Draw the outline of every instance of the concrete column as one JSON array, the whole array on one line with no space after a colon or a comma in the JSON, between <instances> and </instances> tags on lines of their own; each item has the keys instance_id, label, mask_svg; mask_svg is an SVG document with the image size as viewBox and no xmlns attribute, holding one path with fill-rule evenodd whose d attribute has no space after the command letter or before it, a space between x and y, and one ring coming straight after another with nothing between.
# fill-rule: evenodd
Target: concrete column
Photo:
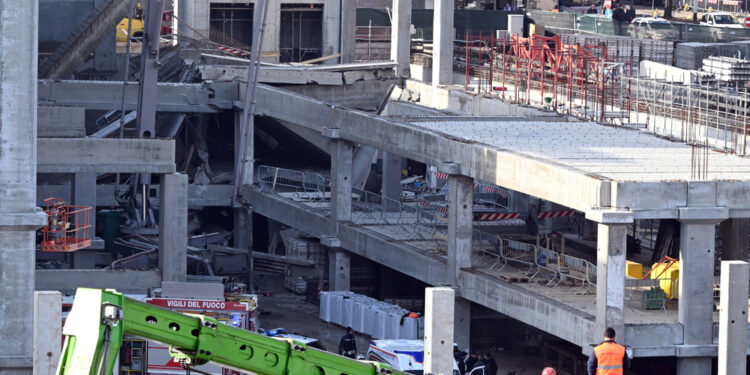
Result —
<instances>
[{"instance_id":1,"label":"concrete column","mask_svg":"<svg viewBox=\"0 0 750 375\"><path fill-rule=\"evenodd\" d=\"M750 219L744 218L731 218L720 223L720 230L722 241L722 247L721 260L735 260L748 261L748 237L750 234Z\"/></svg>"},{"instance_id":2,"label":"concrete column","mask_svg":"<svg viewBox=\"0 0 750 375\"><path fill-rule=\"evenodd\" d=\"M62 327L62 302L61 293L56 291L38 291L34 293L34 330L33 375L55 375L61 353Z\"/></svg>"},{"instance_id":3,"label":"concrete column","mask_svg":"<svg viewBox=\"0 0 750 375\"><path fill-rule=\"evenodd\" d=\"M75 173L72 179L72 204L80 206L87 206L91 207L91 211L89 215L89 221L92 227L89 231L89 235L92 239L95 237L96 215L96 181L97 175L94 173ZM96 265L96 246L74 252L72 255L72 266L76 269L93 269Z\"/></svg>"},{"instance_id":4,"label":"concrete column","mask_svg":"<svg viewBox=\"0 0 750 375\"><path fill-rule=\"evenodd\" d=\"M331 161L331 234L338 235L338 224L341 222L351 221L352 213L352 177L353 145L347 141L339 139L335 139L332 144Z\"/></svg>"},{"instance_id":5,"label":"concrete column","mask_svg":"<svg viewBox=\"0 0 750 375\"><path fill-rule=\"evenodd\" d=\"M396 74L400 77L410 77L410 38L412 0L393 0L391 47L391 59L397 63Z\"/></svg>"},{"instance_id":6,"label":"concrete column","mask_svg":"<svg viewBox=\"0 0 750 375\"><path fill-rule=\"evenodd\" d=\"M180 32L185 35L196 38L209 37L209 29L210 5L209 1L203 0L178 0L178 17L201 35L196 35L192 30L188 29L182 25Z\"/></svg>"},{"instance_id":7,"label":"concrete column","mask_svg":"<svg viewBox=\"0 0 750 375\"><path fill-rule=\"evenodd\" d=\"M254 182L254 116L250 116L248 123L247 136L247 141L245 145L245 156L244 171L242 185L252 185ZM241 150L241 123L243 114L243 110L234 110L235 116L234 115L235 124L235 159L235 163L241 163L240 157L242 156ZM236 173L239 173L238 164L235 169Z\"/></svg>"},{"instance_id":8,"label":"concrete column","mask_svg":"<svg viewBox=\"0 0 750 375\"><path fill-rule=\"evenodd\" d=\"M448 85L452 84L452 74L453 42L455 37L454 24L454 0L434 0L433 36L432 86Z\"/></svg>"},{"instance_id":9,"label":"concrete column","mask_svg":"<svg viewBox=\"0 0 750 375\"><path fill-rule=\"evenodd\" d=\"M462 350L468 351L471 347L470 342L471 314L471 302L462 298L455 298L454 319L455 324L454 333L454 341L458 346Z\"/></svg>"},{"instance_id":10,"label":"concrete column","mask_svg":"<svg viewBox=\"0 0 750 375\"><path fill-rule=\"evenodd\" d=\"M449 190L448 203L449 207L448 220L448 256L446 282L451 285L457 285L457 277L461 268L467 268L471 267L473 208L473 179L469 177L458 175L449 175Z\"/></svg>"},{"instance_id":11,"label":"concrete column","mask_svg":"<svg viewBox=\"0 0 750 375\"><path fill-rule=\"evenodd\" d=\"M187 188L188 182L187 175L176 173L174 174L165 174L161 176L159 200L159 266L162 276L162 281L172 281L185 282L187 271L187 236L188 192Z\"/></svg>"},{"instance_id":12,"label":"concrete column","mask_svg":"<svg viewBox=\"0 0 750 375\"><path fill-rule=\"evenodd\" d=\"M455 298L455 291L450 288L441 287L437 288L425 288L425 322L424 345L424 373L435 375L449 375L453 374L453 365L454 361L453 354L454 310L453 306Z\"/></svg>"},{"instance_id":13,"label":"concrete column","mask_svg":"<svg viewBox=\"0 0 750 375\"><path fill-rule=\"evenodd\" d=\"M279 51L280 44L281 22L281 2L272 0L267 2L266 27L263 36L263 43L262 50L263 52L274 53ZM276 63L279 61L279 56L274 56L272 57L266 57L262 58L262 61Z\"/></svg>"},{"instance_id":14,"label":"concrete column","mask_svg":"<svg viewBox=\"0 0 750 375\"><path fill-rule=\"evenodd\" d=\"M598 224L597 254L597 274L596 323L597 330L595 334L598 338L607 326L614 328L620 343L624 343L626 338L624 334L624 310L625 300L624 296L625 278L626 250L627 224Z\"/></svg>"},{"instance_id":15,"label":"concrete column","mask_svg":"<svg viewBox=\"0 0 750 375\"><path fill-rule=\"evenodd\" d=\"M382 163L382 188L381 193L383 197L388 199L384 203L384 209L387 211L392 212L400 210L400 206L396 203L401 201L402 194L401 181L401 172L402 158L395 154L383 152Z\"/></svg>"},{"instance_id":16,"label":"concrete column","mask_svg":"<svg viewBox=\"0 0 750 375\"><path fill-rule=\"evenodd\" d=\"M351 63L355 61L356 55L356 40L355 36L356 26L356 17L357 1L347 0L342 0L340 4L341 8L340 31L340 52L341 54L340 63Z\"/></svg>"},{"instance_id":17,"label":"concrete column","mask_svg":"<svg viewBox=\"0 0 750 375\"><path fill-rule=\"evenodd\" d=\"M0 83L0 164L0 243L4 244L0 250L0 294L0 336L4 341L11 340L0 352L0 375L32 374L33 340L33 323L32 319L35 266L35 230L46 223L46 217L36 210L37 69L38 1L2 1L0 5L0 34L2 38L0 45L0 60L4 61Z\"/></svg>"},{"instance_id":18,"label":"concrete column","mask_svg":"<svg viewBox=\"0 0 750 375\"><path fill-rule=\"evenodd\" d=\"M253 239L253 231L252 209L244 207L234 208L233 233L234 247L241 249L252 249Z\"/></svg>"},{"instance_id":19,"label":"concrete column","mask_svg":"<svg viewBox=\"0 0 750 375\"><path fill-rule=\"evenodd\" d=\"M325 0L323 7L323 45L322 56L329 56L340 52L341 44L341 40L342 0ZM333 59L326 62L327 63L336 63L341 59Z\"/></svg>"},{"instance_id":20,"label":"concrete column","mask_svg":"<svg viewBox=\"0 0 750 375\"><path fill-rule=\"evenodd\" d=\"M719 336L718 375L742 374L746 372L747 358L747 341L748 318L747 314L748 308L748 296L750 292L750 264L744 261L722 261L721 269L720 313Z\"/></svg>"},{"instance_id":21,"label":"concrete column","mask_svg":"<svg viewBox=\"0 0 750 375\"><path fill-rule=\"evenodd\" d=\"M680 242L679 297L678 318L683 327L684 345L707 345L713 343L713 294L714 270L715 228L717 221L701 220L688 220L682 219L681 224ZM687 357L677 359L678 375L693 374L704 374L711 373L711 358L705 357Z\"/></svg>"},{"instance_id":22,"label":"concrete column","mask_svg":"<svg viewBox=\"0 0 750 375\"><path fill-rule=\"evenodd\" d=\"M350 290L350 257L349 253L339 248L329 248L328 251L329 273L329 290L334 291L346 291Z\"/></svg>"}]
</instances>

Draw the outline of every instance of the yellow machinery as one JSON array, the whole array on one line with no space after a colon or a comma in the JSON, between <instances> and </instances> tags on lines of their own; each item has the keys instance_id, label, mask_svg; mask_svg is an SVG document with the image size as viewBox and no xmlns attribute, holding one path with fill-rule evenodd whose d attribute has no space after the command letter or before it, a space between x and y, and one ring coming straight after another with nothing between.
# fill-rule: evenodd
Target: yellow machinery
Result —
<instances>
[{"instance_id":1,"label":"yellow machinery","mask_svg":"<svg viewBox=\"0 0 750 375\"><path fill-rule=\"evenodd\" d=\"M131 32L130 36L134 38L138 38L142 37L145 24L143 10L139 1L134 9L134 13L132 23ZM126 17L121 20L116 27L116 42L126 42L128 34L128 27L129 19Z\"/></svg>"}]
</instances>

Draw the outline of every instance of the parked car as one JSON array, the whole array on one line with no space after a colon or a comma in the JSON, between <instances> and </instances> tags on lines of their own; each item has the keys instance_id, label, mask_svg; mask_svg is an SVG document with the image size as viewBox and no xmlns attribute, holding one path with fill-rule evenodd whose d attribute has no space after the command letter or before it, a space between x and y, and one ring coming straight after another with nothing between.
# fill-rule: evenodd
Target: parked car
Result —
<instances>
[{"instance_id":1,"label":"parked car","mask_svg":"<svg viewBox=\"0 0 750 375\"><path fill-rule=\"evenodd\" d=\"M294 333L288 333L285 328L274 328L276 329L266 330L261 329L259 333L272 337L282 339L292 339L307 345L309 347L321 350L326 351L326 349L321 342L317 339L304 336Z\"/></svg>"},{"instance_id":2,"label":"parked car","mask_svg":"<svg viewBox=\"0 0 750 375\"><path fill-rule=\"evenodd\" d=\"M701 25L705 25L718 27L725 28L743 28L744 26L738 22L732 14L727 12L709 12L711 13L706 13L701 17L700 22Z\"/></svg>"},{"instance_id":3,"label":"parked car","mask_svg":"<svg viewBox=\"0 0 750 375\"><path fill-rule=\"evenodd\" d=\"M670 21L660 18L644 17L634 19L628 27L627 33L634 38L647 39L679 39L680 34L678 29Z\"/></svg>"},{"instance_id":4,"label":"parked car","mask_svg":"<svg viewBox=\"0 0 750 375\"><path fill-rule=\"evenodd\" d=\"M371 340L366 360L379 362L388 364L396 370L410 374L421 375L424 373L423 361L424 363L424 340L418 340L394 339L392 340ZM454 375L459 375L458 366L454 359ZM484 369L480 370L471 372L472 375L483 375Z\"/></svg>"}]
</instances>

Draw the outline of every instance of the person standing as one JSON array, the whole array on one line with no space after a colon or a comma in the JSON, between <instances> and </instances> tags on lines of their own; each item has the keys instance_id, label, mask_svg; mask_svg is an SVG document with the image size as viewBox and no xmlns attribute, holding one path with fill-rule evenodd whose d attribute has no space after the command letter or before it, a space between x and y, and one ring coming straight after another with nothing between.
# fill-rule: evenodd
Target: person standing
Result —
<instances>
[{"instance_id":1,"label":"person standing","mask_svg":"<svg viewBox=\"0 0 750 375\"><path fill-rule=\"evenodd\" d=\"M599 345L595 347L589 358L587 367L588 375L622 375L625 369L630 367L630 360L624 346L620 345L615 342L616 332L612 327L606 327L604 334L604 341Z\"/></svg>"},{"instance_id":2,"label":"person standing","mask_svg":"<svg viewBox=\"0 0 750 375\"><path fill-rule=\"evenodd\" d=\"M467 373L467 369L465 361L467 356L467 352L463 351L459 351L458 353L454 353L454 357L456 361L457 365L460 375L464 375Z\"/></svg>"},{"instance_id":3,"label":"person standing","mask_svg":"<svg viewBox=\"0 0 750 375\"><path fill-rule=\"evenodd\" d=\"M483 360L487 369L486 372L487 375L496 375L498 368L497 364L494 358L491 354L490 352L485 352L483 355Z\"/></svg>"},{"instance_id":4,"label":"person standing","mask_svg":"<svg viewBox=\"0 0 750 375\"><path fill-rule=\"evenodd\" d=\"M340 355L354 359L356 356L356 340L353 334L354 330L350 327L347 327L345 335L341 337L338 353Z\"/></svg>"},{"instance_id":5,"label":"person standing","mask_svg":"<svg viewBox=\"0 0 750 375\"><path fill-rule=\"evenodd\" d=\"M478 357L476 352L474 351L470 351L470 353L469 358L465 360L466 367L466 371L469 372L475 367L479 358Z\"/></svg>"}]
</instances>

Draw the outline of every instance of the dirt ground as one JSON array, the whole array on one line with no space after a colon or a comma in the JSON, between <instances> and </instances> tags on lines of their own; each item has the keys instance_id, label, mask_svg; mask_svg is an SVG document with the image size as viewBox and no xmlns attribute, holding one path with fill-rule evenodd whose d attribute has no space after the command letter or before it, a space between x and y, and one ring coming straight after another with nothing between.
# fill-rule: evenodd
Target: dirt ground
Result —
<instances>
[{"instance_id":1,"label":"dirt ground","mask_svg":"<svg viewBox=\"0 0 750 375\"><path fill-rule=\"evenodd\" d=\"M319 310L318 306L305 302L305 297L286 291L283 286L283 279L270 276L264 276L257 280L261 292L273 292L272 296L259 296L260 320L260 327L265 329L286 328L288 332L318 339L329 351L336 352L340 338L345 332L344 327L326 323L319 319ZM521 374L528 375L540 374L543 368L540 357L531 357L503 351L492 351L493 355L498 363L498 375L505 375L509 372L525 369ZM358 354L365 355L371 337L355 333L357 345Z\"/></svg>"}]
</instances>

